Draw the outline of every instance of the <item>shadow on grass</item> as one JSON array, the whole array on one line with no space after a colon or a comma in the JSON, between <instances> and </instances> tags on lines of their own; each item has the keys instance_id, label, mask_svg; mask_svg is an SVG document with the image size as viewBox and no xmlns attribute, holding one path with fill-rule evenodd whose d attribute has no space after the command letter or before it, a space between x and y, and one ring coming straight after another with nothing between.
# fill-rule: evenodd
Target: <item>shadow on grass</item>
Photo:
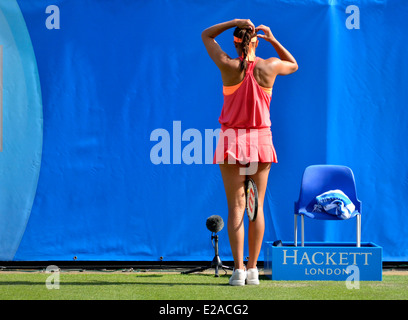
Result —
<instances>
[{"instance_id":1,"label":"shadow on grass","mask_svg":"<svg viewBox=\"0 0 408 320\"><path fill-rule=\"evenodd\" d=\"M134 276L134 281L124 281L116 280L118 281L103 280L69 281L64 281L64 277L63 273L60 277L60 285L65 286L117 286L124 285L169 286L228 286L229 275L221 275L218 277L208 274L196 274L192 275L193 278L190 283L187 279L190 275L183 275L183 279L178 280L176 277L173 281L160 281L168 275L154 274L144 275L136 274L138 275L131 274L128 276ZM45 278L44 281L32 281L22 280L0 281L0 288L3 286L45 286ZM225 282L221 283L217 281L212 282L212 279L225 279ZM197 281L197 277L203 279L203 281ZM159 280L156 282L150 280L157 279ZM139 281L142 279L146 279L148 281ZM175 276L175 273L169 276Z\"/></svg>"}]
</instances>

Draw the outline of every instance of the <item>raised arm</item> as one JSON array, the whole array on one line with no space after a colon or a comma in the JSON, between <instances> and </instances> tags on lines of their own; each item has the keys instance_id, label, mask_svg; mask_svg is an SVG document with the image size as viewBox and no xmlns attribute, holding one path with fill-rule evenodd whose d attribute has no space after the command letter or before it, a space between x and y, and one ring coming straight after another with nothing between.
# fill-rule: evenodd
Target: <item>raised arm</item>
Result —
<instances>
[{"instance_id":1,"label":"raised arm","mask_svg":"<svg viewBox=\"0 0 408 320\"><path fill-rule=\"evenodd\" d=\"M272 44L278 54L280 59L275 58L271 58L271 63L272 61L273 68L277 74L282 75L287 75L296 72L298 69L298 65L295 59L288 50L283 47L273 35L269 27L261 25L256 28L256 33L260 30L264 32L264 35L260 34L257 34L258 38L264 39Z\"/></svg>"},{"instance_id":2,"label":"raised arm","mask_svg":"<svg viewBox=\"0 0 408 320\"><path fill-rule=\"evenodd\" d=\"M208 53L211 58L216 64L221 69L229 65L229 62L231 59L221 48L215 40L216 37L225 31L231 28L237 27L244 28L250 28L255 32L255 27L253 23L248 19L235 19L233 20L217 24L206 29L202 33L202 40L206 48Z\"/></svg>"}]
</instances>

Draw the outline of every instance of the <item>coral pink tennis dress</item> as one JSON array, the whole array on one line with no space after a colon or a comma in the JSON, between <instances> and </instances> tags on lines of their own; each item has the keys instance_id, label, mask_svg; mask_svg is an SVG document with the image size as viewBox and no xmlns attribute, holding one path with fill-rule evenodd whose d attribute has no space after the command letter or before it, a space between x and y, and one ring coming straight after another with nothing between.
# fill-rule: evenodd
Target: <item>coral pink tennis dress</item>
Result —
<instances>
[{"instance_id":1,"label":"coral pink tennis dress","mask_svg":"<svg viewBox=\"0 0 408 320\"><path fill-rule=\"evenodd\" d=\"M216 150L214 156L213 163L235 163L239 162L245 164L252 162L277 163L277 156L272 141L270 114L270 105L272 93L272 88L264 88L259 85L253 75L253 70L258 60L258 56L253 62L248 62L248 66L243 81L234 86L224 86L223 90L224 98L224 103L219 120L221 124L221 131Z\"/></svg>"}]
</instances>

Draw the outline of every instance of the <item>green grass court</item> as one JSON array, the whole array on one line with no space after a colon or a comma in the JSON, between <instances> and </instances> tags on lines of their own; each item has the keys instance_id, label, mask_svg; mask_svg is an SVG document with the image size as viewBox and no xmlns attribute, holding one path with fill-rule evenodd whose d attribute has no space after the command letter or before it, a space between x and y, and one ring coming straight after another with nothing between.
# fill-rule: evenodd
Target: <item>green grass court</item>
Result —
<instances>
[{"instance_id":1,"label":"green grass court","mask_svg":"<svg viewBox=\"0 0 408 320\"><path fill-rule=\"evenodd\" d=\"M226 276L222 270L218 278L214 277L214 273L201 273L184 275L179 272L172 272L158 271L154 272L136 271L109 271L75 272L62 270L59 274L59 289L47 289L46 280L51 274L37 271L26 271L22 272L0 271L0 300L246 300L250 299L259 300L365 300L408 300L408 271L385 271L383 275L383 281L373 282L360 282L360 289L347 289L345 282L329 281L272 281L262 276L260 286L233 287L228 285L230 271Z\"/></svg>"}]
</instances>

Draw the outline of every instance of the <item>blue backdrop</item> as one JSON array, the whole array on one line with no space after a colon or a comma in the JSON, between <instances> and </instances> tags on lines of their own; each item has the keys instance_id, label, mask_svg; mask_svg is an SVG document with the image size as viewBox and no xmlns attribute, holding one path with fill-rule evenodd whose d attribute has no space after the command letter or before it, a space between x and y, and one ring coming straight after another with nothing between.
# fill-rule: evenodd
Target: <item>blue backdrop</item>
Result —
<instances>
[{"instance_id":1,"label":"blue backdrop","mask_svg":"<svg viewBox=\"0 0 408 320\"><path fill-rule=\"evenodd\" d=\"M209 164L222 104L222 86L219 71L208 56L201 41L201 31L210 25L235 18L250 18L255 25L268 24L276 37L297 59L300 69L293 75L278 78L274 87L271 108L272 130L279 163L272 166L265 203L266 227L265 240L293 240L293 203L298 198L301 176L306 166L313 164L341 164L351 167L356 177L358 196L363 203L362 240L383 246L384 261L408 261L408 229L404 209L408 196L408 90L408 47L406 43L408 6L405 0L300 0L214 1L6 0L0 0L0 45L3 49L3 125L2 129L3 149L0 154L0 260L11 260L89 260L158 261L161 256L166 261L212 260L214 253L205 221L210 215L217 214L227 219L226 201L219 167ZM354 220L338 222L306 221L306 240L327 241L355 241ZM220 232L220 254L223 261L232 260L226 228ZM235 57L231 30L216 38L226 52ZM256 53L261 57L277 56L272 46L261 41Z\"/></svg>"}]
</instances>

